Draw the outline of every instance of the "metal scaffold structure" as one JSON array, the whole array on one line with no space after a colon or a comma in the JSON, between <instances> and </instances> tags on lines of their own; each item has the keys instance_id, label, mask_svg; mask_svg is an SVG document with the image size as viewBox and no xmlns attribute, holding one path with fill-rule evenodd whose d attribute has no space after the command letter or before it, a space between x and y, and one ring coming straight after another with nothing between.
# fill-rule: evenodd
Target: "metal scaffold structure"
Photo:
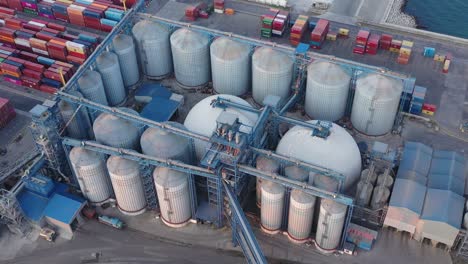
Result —
<instances>
[{"instance_id":1,"label":"metal scaffold structure","mask_svg":"<svg viewBox=\"0 0 468 264\"><path fill-rule=\"evenodd\" d=\"M297 49L272 43L165 19L140 12L144 3L140 0L120 21L69 81L57 94L56 101L48 102L33 109L33 122L32 129L34 137L45 158L47 167L56 171L55 177L61 177L71 184L77 186L75 171L70 169L69 153L72 147L79 147L92 151L136 161L140 164L142 177L148 208L154 209L158 207L157 198L151 172L154 167L164 167L189 174L189 191L192 198L191 206L192 218L196 211L196 192L193 184L195 176L206 177L209 201L216 209L216 225L220 227L224 225L224 219L229 220L232 229L234 244L241 246L249 263L267 263L242 210L240 198L252 176L279 184L287 188L288 192L294 189L298 189L310 195L332 200L348 206L344 230L350 222L353 210L353 199L342 194L345 177L341 174L327 168L281 155L267 149L278 140L278 127L280 123L307 128L313 132L310 136L326 139L330 133L331 122L310 123L284 116L303 96L307 65L316 60L330 61L351 70L355 79L361 73L377 73L402 80L407 85L414 85L410 78L381 68L373 67L307 51L308 45L300 45ZM235 116L221 115L217 121L217 130L209 137L175 127L169 124L152 121L116 107L106 106L69 93L79 89L78 80L86 70L96 67L96 59L102 52L112 49L112 41L117 34L128 33L132 25L140 20L148 20L168 26L173 30L186 27L214 38L222 36L229 37L254 47L267 46L287 52L295 60L295 66L292 85L292 96L281 106L277 97L271 96L265 100L265 106L259 109L239 104L220 97L212 101L212 107L240 109L257 115L258 119L248 134L239 128L244 125ZM207 142L211 145L198 166L175 160L158 158L127 149L111 147L90 140L76 139L64 136L64 128L57 105L60 99L78 106L75 112L85 110L92 116L102 113L107 113L146 127L161 129L185 138ZM279 162L282 166L293 165L308 171L331 178L338 183L338 192L327 191L275 173L265 172L252 167L257 156L264 156ZM346 232L342 232L341 247L346 239ZM355 82L351 82L350 89L354 89Z\"/></svg>"}]
</instances>

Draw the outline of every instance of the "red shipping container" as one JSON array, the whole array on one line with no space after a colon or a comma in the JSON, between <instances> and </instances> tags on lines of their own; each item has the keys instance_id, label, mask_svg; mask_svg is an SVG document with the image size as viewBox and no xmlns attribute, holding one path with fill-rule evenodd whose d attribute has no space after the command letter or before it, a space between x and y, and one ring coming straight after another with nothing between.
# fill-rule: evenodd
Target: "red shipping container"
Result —
<instances>
[{"instance_id":1,"label":"red shipping container","mask_svg":"<svg viewBox=\"0 0 468 264\"><path fill-rule=\"evenodd\" d=\"M27 68L25 68L24 70L23 68L23 72L22 70L24 76L26 76L37 79L41 79L42 77L42 72L35 71Z\"/></svg>"},{"instance_id":2,"label":"red shipping container","mask_svg":"<svg viewBox=\"0 0 468 264\"><path fill-rule=\"evenodd\" d=\"M14 15L16 14L15 10L8 8L4 7L0 7L0 13L10 15Z\"/></svg>"},{"instance_id":3,"label":"red shipping container","mask_svg":"<svg viewBox=\"0 0 468 264\"><path fill-rule=\"evenodd\" d=\"M45 22L48 28L59 31L61 32L66 31L66 27L62 25L50 22L50 23Z\"/></svg>"},{"instance_id":4,"label":"red shipping container","mask_svg":"<svg viewBox=\"0 0 468 264\"><path fill-rule=\"evenodd\" d=\"M22 75L24 76L21 76L21 80L23 85L24 86L35 89L39 89L40 83L41 83L40 79L37 79L26 76Z\"/></svg>"},{"instance_id":5,"label":"red shipping container","mask_svg":"<svg viewBox=\"0 0 468 264\"><path fill-rule=\"evenodd\" d=\"M39 89L41 89L39 90L47 93L54 94L57 92L57 89L53 87L43 84L41 84Z\"/></svg>"},{"instance_id":6,"label":"red shipping container","mask_svg":"<svg viewBox=\"0 0 468 264\"><path fill-rule=\"evenodd\" d=\"M379 45L380 40L380 36L375 34L371 34L367 42L367 46L377 49Z\"/></svg>"},{"instance_id":7,"label":"red shipping container","mask_svg":"<svg viewBox=\"0 0 468 264\"><path fill-rule=\"evenodd\" d=\"M25 64L25 68L42 73L45 69L44 65L39 64L34 62L26 62Z\"/></svg>"},{"instance_id":8,"label":"red shipping container","mask_svg":"<svg viewBox=\"0 0 468 264\"><path fill-rule=\"evenodd\" d=\"M430 104L424 103L422 109L427 111L436 112L437 106L433 104Z\"/></svg>"},{"instance_id":9,"label":"red shipping container","mask_svg":"<svg viewBox=\"0 0 468 264\"><path fill-rule=\"evenodd\" d=\"M393 36L388 34L382 34L381 40L383 40L391 42L393 38Z\"/></svg>"},{"instance_id":10,"label":"red shipping container","mask_svg":"<svg viewBox=\"0 0 468 264\"><path fill-rule=\"evenodd\" d=\"M363 41L367 42L368 38L369 38L370 32L365 30L360 30L357 35L356 40Z\"/></svg>"},{"instance_id":11,"label":"red shipping container","mask_svg":"<svg viewBox=\"0 0 468 264\"><path fill-rule=\"evenodd\" d=\"M21 1L19 0L8 0L8 6L12 9L19 11L23 11L23 6L22 8Z\"/></svg>"}]
</instances>

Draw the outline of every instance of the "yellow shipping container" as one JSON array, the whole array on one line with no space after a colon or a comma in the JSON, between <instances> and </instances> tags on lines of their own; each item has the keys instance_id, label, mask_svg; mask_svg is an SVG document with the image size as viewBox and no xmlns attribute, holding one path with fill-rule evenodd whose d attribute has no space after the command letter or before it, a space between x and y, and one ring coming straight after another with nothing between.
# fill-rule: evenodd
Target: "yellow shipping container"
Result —
<instances>
[{"instance_id":1,"label":"yellow shipping container","mask_svg":"<svg viewBox=\"0 0 468 264\"><path fill-rule=\"evenodd\" d=\"M434 112L427 110L422 110L422 113L427 115L432 116L434 115Z\"/></svg>"},{"instance_id":2,"label":"yellow shipping container","mask_svg":"<svg viewBox=\"0 0 468 264\"><path fill-rule=\"evenodd\" d=\"M395 48L390 48L390 50L389 48L390 52L398 53L399 51L399 49Z\"/></svg>"},{"instance_id":3,"label":"yellow shipping container","mask_svg":"<svg viewBox=\"0 0 468 264\"><path fill-rule=\"evenodd\" d=\"M339 31L338 31L340 35L347 36L349 35L349 29L341 28L339 28Z\"/></svg>"},{"instance_id":4,"label":"yellow shipping container","mask_svg":"<svg viewBox=\"0 0 468 264\"><path fill-rule=\"evenodd\" d=\"M436 54L434 57L434 61L443 62L445 60L445 56L444 55Z\"/></svg>"},{"instance_id":5,"label":"yellow shipping container","mask_svg":"<svg viewBox=\"0 0 468 264\"><path fill-rule=\"evenodd\" d=\"M327 34L326 40L327 38L327 40L336 41L337 37L336 34Z\"/></svg>"},{"instance_id":6,"label":"yellow shipping container","mask_svg":"<svg viewBox=\"0 0 468 264\"><path fill-rule=\"evenodd\" d=\"M447 71L449 69L451 62L450 60L445 60L444 64L443 69Z\"/></svg>"},{"instance_id":7,"label":"yellow shipping container","mask_svg":"<svg viewBox=\"0 0 468 264\"><path fill-rule=\"evenodd\" d=\"M400 54L410 55L411 53L411 49L403 47L401 48L400 49Z\"/></svg>"},{"instance_id":8,"label":"yellow shipping container","mask_svg":"<svg viewBox=\"0 0 468 264\"><path fill-rule=\"evenodd\" d=\"M410 41L404 40L402 42L402 46L403 46L411 48L413 47L414 43Z\"/></svg>"}]
</instances>

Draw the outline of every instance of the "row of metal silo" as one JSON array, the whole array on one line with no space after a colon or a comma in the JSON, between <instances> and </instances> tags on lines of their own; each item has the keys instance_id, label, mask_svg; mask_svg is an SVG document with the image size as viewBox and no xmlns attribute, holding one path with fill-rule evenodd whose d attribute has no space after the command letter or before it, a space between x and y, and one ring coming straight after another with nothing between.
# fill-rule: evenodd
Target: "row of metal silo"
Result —
<instances>
[{"instance_id":1,"label":"row of metal silo","mask_svg":"<svg viewBox=\"0 0 468 264\"><path fill-rule=\"evenodd\" d=\"M332 200L323 199L319 199L320 209L316 229L315 241L318 248L326 251L333 250L339 247L346 218L347 206L336 202ZM300 190L294 190L290 193L287 226L287 232L289 239L295 243L303 243L309 241L311 234L314 221L314 214L316 202L316 197L308 194ZM281 230L281 226L283 222L286 190L282 185L268 181L264 181L261 186L261 229L268 234L278 234Z\"/></svg>"},{"instance_id":2,"label":"row of metal silo","mask_svg":"<svg viewBox=\"0 0 468 264\"><path fill-rule=\"evenodd\" d=\"M100 204L115 196L117 206L122 213L132 215L140 214L145 211L147 203L141 173L140 164L134 161L125 159L119 156L111 156L107 160L105 155L87 150L80 147L74 147L68 155L83 194L92 204ZM93 125L96 141L102 144L117 148L124 148L139 151L146 155L164 159L172 159L179 160L189 163L191 158L190 140L158 128L148 128L142 133L142 129L136 124L110 114L103 113L98 116ZM188 175L171 169L156 167L152 175L160 207L162 220L167 226L176 227L184 225L192 217ZM181 129L186 129L180 124L169 121L169 125ZM136 111L129 109L121 109L137 115Z\"/></svg>"}]
</instances>

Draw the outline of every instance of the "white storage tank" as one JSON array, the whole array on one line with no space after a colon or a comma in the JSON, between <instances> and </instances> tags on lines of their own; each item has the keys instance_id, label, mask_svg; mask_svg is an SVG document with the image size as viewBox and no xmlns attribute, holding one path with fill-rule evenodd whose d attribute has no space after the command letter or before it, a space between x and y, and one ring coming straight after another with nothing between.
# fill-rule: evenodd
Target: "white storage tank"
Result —
<instances>
[{"instance_id":1,"label":"white storage tank","mask_svg":"<svg viewBox=\"0 0 468 264\"><path fill-rule=\"evenodd\" d=\"M111 181L105 163L105 158L103 154L87 150L80 147L74 147L70 152L69 157L72 167L73 168L83 195L91 204L100 204L105 202L112 196L113 192Z\"/></svg>"},{"instance_id":2,"label":"white storage tank","mask_svg":"<svg viewBox=\"0 0 468 264\"><path fill-rule=\"evenodd\" d=\"M107 113L101 113L95 121L93 125L93 130L95 135L96 141L109 146L117 148L121 148L137 150L139 149L140 128L133 123L129 121Z\"/></svg>"},{"instance_id":3,"label":"white storage tank","mask_svg":"<svg viewBox=\"0 0 468 264\"><path fill-rule=\"evenodd\" d=\"M382 186L378 186L374 188L372 197L371 202L371 209L376 210L382 208L386 205L388 200L390 196L390 190L386 187Z\"/></svg>"},{"instance_id":4,"label":"white storage tank","mask_svg":"<svg viewBox=\"0 0 468 264\"><path fill-rule=\"evenodd\" d=\"M123 214L130 215L138 215L142 213L146 210L146 200L138 162L130 160L117 156L111 156L107 161L107 166L116 198L118 208Z\"/></svg>"},{"instance_id":5,"label":"white storage tank","mask_svg":"<svg viewBox=\"0 0 468 264\"><path fill-rule=\"evenodd\" d=\"M334 123L330 129L330 135L326 139L312 136L311 129L298 126L294 127L287 132L280 141L275 152L279 154L300 160L309 163L321 166L335 171L342 174L346 177L343 188L344 191L359 179L361 168L361 158L359 149L356 143L350 134L343 128ZM315 176L314 183L320 185L320 177ZM317 120L311 120L310 123L317 123ZM322 179L329 178L324 176Z\"/></svg>"},{"instance_id":6,"label":"white storage tank","mask_svg":"<svg viewBox=\"0 0 468 264\"><path fill-rule=\"evenodd\" d=\"M180 28L171 35L170 40L174 65L174 71L177 82L186 87L198 87L207 84L210 80L210 62L209 39L207 35L184 28Z\"/></svg>"},{"instance_id":7,"label":"white storage tank","mask_svg":"<svg viewBox=\"0 0 468 264\"><path fill-rule=\"evenodd\" d=\"M387 174L380 174L377 179L377 184L378 186L382 186L390 188L393 185L394 181L393 177L391 175Z\"/></svg>"},{"instance_id":8,"label":"white storage tank","mask_svg":"<svg viewBox=\"0 0 468 264\"><path fill-rule=\"evenodd\" d=\"M314 119L319 120L336 121L340 119L344 116L348 96L351 77L349 73L345 69L338 65L330 62L322 61L315 61L308 66L307 73L307 84L305 100L305 110L308 116Z\"/></svg>"},{"instance_id":9,"label":"white storage tank","mask_svg":"<svg viewBox=\"0 0 468 264\"><path fill-rule=\"evenodd\" d=\"M309 178L309 172L297 166L289 166L284 169L284 173L286 177L297 181L303 182L307 182Z\"/></svg>"},{"instance_id":10,"label":"white storage tank","mask_svg":"<svg viewBox=\"0 0 468 264\"><path fill-rule=\"evenodd\" d=\"M113 40L113 44L114 52L117 54L121 71L122 76L125 87L129 87L136 84L140 78L135 46L134 41L132 37L124 34L118 34Z\"/></svg>"},{"instance_id":11,"label":"white storage tank","mask_svg":"<svg viewBox=\"0 0 468 264\"><path fill-rule=\"evenodd\" d=\"M69 136L76 139L85 139L89 138L89 134L91 123L87 114L86 108L81 108L75 115L75 112L78 107L77 105L68 102L64 100L61 100L58 105L61 114L64 122L64 124L68 124L66 129ZM83 97L82 94L77 91L72 91L68 93L78 97Z\"/></svg>"},{"instance_id":12,"label":"white storage tank","mask_svg":"<svg viewBox=\"0 0 468 264\"><path fill-rule=\"evenodd\" d=\"M190 143L189 139L175 134L167 131L160 128L148 128L142 135L140 141L143 155L144 154L158 158L179 160L185 162L190 162L191 158ZM181 129L186 130L186 128L181 124L174 122L166 122L165 124Z\"/></svg>"},{"instance_id":13,"label":"white storage tank","mask_svg":"<svg viewBox=\"0 0 468 264\"><path fill-rule=\"evenodd\" d=\"M226 37L221 37L213 41L210 48L213 89L218 93L239 96L247 93L250 87L250 47L249 45L237 42Z\"/></svg>"},{"instance_id":14,"label":"white storage tank","mask_svg":"<svg viewBox=\"0 0 468 264\"><path fill-rule=\"evenodd\" d=\"M245 111L230 107L223 109L218 107L214 108L211 106L211 102L215 99L219 97L230 100L230 101L247 106L251 106L248 102L238 97L222 94L224 95L213 95L202 100L193 107L188 114L184 122L185 127L190 131L196 133L206 136L211 136L216 128L216 120L220 114L226 111L237 115L241 123L247 126L241 126L240 130L245 133L251 133L251 128L255 123L258 117L257 115L249 111ZM202 158L210 144L200 140L194 140L196 156L199 161Z\"/></svg>"},{"instance_id":15,"label":"white storage tank","mask_svg":"<svg viewBox=\"0 0 468 264\"><path fill-rule=\"evenodd\" d=\"M375 183L377 178L377 173L376 175L375 171L372 171L367 168L368 169L364 169L361 173L361 177L360 180L363 181L367 181L373 184Z\"/></svg>"},{"instance_id":16,"label":"white storage tank","mask_svg":"<svg viewBox=\"0 0 468 264\"><path fill-rule=\"evenodd\" d=\"M268 158L264 156L259 156L256 160L256 168L264 172L273 173L278 173L280 168L280 164L276 161ZM259 208L261 205L261 186L263 179L258 177L256 177L256 203Z\"/></svg>"},{"instance_id":17,"label":"white storage tank","mask_svg":"<svg viewBox=\"0 0 468 264\"><path fill-rule=\"evenodd\" d=\"M317 174L314 179L313 185L316 187L326 191L333 192L338 192L339 190L339 183L336 179L329 176L325 176L323 175Z\"/></svg>"},{"instance_id":18,"label":"white storage tank","mask_svg":"<svg viewBox=\"0 0 468 264\"><path fill-rule=\"evenodd\" d=\"M86 70L83 74L78 80L79 88L80 92L84 95L85 98L102 105L109 105L106 95L101 75L97 71Z\"/></svg>"},{"instance_id":19,"label":"white storage tank","mask_svg":"<svg viewBox=\"0 0 468 264\"><path fill-rule=\"evenodd\" d=\"M252 95L256 103L263 105L263 101L267 95L273 95L281 97L281 103L285 103L290 93L294 62L291 57L284 53L268 47L261 47L255 51L252 57Z\"/></svg>"},{"instance_id":20,"label":"white storage tank","mask_svg":"<svg viewBox=\"0 0 468 264\"><path fill-rule=\"evenodd\" d=\"M355 203L360 206L365 207L369 205L374 187L371 183L364 181L361 180L357 185Z\"/></svg>"},{"instance_id":21,"label":"white storage tank","mask_svg":"<svg viewBox=\"0 0 468 264\"><path fill-rule=\"evenodd\" d=\"M347 206L328 199L321 199L320 206L320 212L318 221L315 241L316 245L319 250L329 251L334 250L339 246L343 229L345 222L347 210Z\"/></svg>"},{"instance_id":22,"label":"white storage tank","mask_svg":"<svg viewBox=\"0 0 468 264\"><path fill-rule=\"evenodd\" d=\"M153 175L160 208L162 221L167 225L174 228L181 227L187 224L191 217L190 195L188 185L188 175L184 173L163 167L157 167L154 171Z\"/></svg>"},{"instance_id":23,"label":"white storage tank","mask_svg":"<svg viewBox=\"0 0 468 264\"><path fill-rule=\"evenodd\" d=\"M403 89L403 85L402 81L390 78L382 75L374 74L370 74L358 79L356 83L356 87L351 116L351 121L355 129L362 133L372 136L376 136L383 135L391 131L398 110L401 94Z\"/></svg>"},{"instance_id":24,"label":"white storage tank","mask_svg":"<svg viewBox=\"0 0 468 264\"><path fill-rule=\"evenodd\" d=\"M135 39L137 46L137 51L139 54L139 60L143 73L149 78L161 79L172 73L173 67L172 56L170 42L169 40L171 31L170 28L164 25L150 21L142 20L135 24L132 29L132 33Z\"/></svg>"},{"instance_id":25,"label":"white storage tank","mask_svg":"<svg viewBox=\"0 0 468 264\"><path fill-rule=\"evenodd\" d=\"M97 68L100 73L101 74L107 98L110 106L115 106L120 104L124 102L126 97L126 92L123 81L118 58L116 54L112 52L108 52L104 51L101 55L97 57L96 62Z\"/></svg>"},{"instance_id":26,"label":"white storage tank","mask_svg":"<svg viewBox=\"0 0 468 264\"><path fill-rule=\"evenodd\" d=\"M296 189L291 192L289 209L288 228L288 235L290 239L294 242L299 243L303 243L307 241L310 235L311 230L312 226L316 197Z\"/></svg>"},{"instance_id":27,"label":"white storage tank","mask_svg":"<svg viewBox=\"0 0 468 264\"><path fill-rule=\"evenodd\" d=\"M261 214L261 229L265 232L271 234L276 234L280 232L282 220L284 202L285 188L281 185L273 182L267 181L263 181L262 183Z\"/></svg>"}]
</instances>

